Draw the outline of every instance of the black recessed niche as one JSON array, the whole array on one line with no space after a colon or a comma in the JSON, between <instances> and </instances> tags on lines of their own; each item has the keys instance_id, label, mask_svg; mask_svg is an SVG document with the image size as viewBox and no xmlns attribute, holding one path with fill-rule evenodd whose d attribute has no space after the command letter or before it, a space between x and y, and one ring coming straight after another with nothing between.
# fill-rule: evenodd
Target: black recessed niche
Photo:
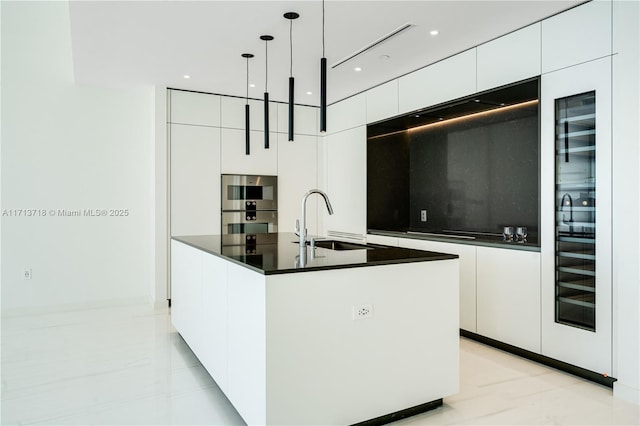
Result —
<instances>
[{"instance_id":1,"label":"black recessed niche","mask_svg":"<svg viewBox=\"0 0 640 426\"><path fill-rule=\"evenodd\" d=\"M529 231L528 242L534 244L538 241L540 193L539 94L539 79L535 78L369 125L367 131L367 225L369 230L407 231L480 237L501 237L503 226L526 226Z\"/></svg>"}]
</instances>

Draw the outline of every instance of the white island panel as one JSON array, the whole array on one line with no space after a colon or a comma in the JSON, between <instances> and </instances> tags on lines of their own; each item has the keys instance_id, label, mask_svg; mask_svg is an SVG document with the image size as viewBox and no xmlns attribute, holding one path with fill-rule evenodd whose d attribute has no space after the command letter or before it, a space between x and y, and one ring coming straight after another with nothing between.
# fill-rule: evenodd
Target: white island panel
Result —
<instances>
[{"instance_id":1,"label":"white island panel","mask_svg":"<svg viewBox=\"0 0 640 426\"><path fill-rule=\"evenodd\" d=\"M228 389L226 393L230 401L248 424L265 424L266 414L266 338L265 315L266 306L265 301L265 276L238 265L227 262L228 280Z\"/></svg>"},{"instance_id":2,"label":"white island panel","mask_svg":"<svg viewBox=\"0 0 640 426\"><path fill-rule=\"evenodd\" d=\"M449 260L267 276L267 424L351 424L395 412L454 394L458 391L458 259ZM371 307L373 315L366 319L353 319L354 307Z\"/></svg>"}]
</instances>

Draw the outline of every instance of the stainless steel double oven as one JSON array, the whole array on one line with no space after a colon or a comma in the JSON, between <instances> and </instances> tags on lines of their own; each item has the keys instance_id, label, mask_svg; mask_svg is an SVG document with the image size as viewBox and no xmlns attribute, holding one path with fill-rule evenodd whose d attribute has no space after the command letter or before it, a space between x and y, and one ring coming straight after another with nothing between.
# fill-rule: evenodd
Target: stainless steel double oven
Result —
<instances>
[{"instance_id":1,"label":"stainless steel double oven","mask_svg":"<svg viewBox=\"0 0 640 426\"><path fill-rule=\"evenodd\" d=\"M277 176L236 175L224 174L221 176L222 212L222 225L221 230L222 234L257 234L277 232Z\"/></svg>"}]
</instances>

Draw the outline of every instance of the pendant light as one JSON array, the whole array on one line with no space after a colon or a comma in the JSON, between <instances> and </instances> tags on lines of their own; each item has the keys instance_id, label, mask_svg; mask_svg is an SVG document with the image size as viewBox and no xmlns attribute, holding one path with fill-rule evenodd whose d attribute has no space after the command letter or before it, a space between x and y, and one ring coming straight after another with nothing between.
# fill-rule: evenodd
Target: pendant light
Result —
<instances>
[{"instance_id":1,"label":"pendant light","mask_svg":"<svg viewBox=\"0 0 640 426\"><path fill-rule=\"evenodd\" d=\"M263 35L259 38L265 41L265 81L264 104L264 148L269 150L269 105L268 82L268 52L267 43L275 38L270 35Z\"/></svg>"},{"instance_id":2,"label":"pendant light","mask_svg":"<svg viewBox=\"0 0 640 426\"><path fill-rule=\"evenodd\" d=\"M294 80L292 70L293 59L292 26L293 20L298 18L299 14L295 12L288 12L284 14L285 18L290 20L290 66L289 89L289 111L288 134L288 141L294 141Z\"/></svg>"},{"instance_id":3,"label":"pendant light","mask_svg":"<svg viewBox=\"0 0 640 426\"><path fill-rule=\"evenodd\" d=\"M326 90L327 88L327 61L325 55L325 13L324 0L322 0L322 50L321 67L320 74L321 78L320 97L320 132L326 132L327 110Z\"/></svg>"},{"instance_id":4,"label":"pendant light","mask_svg":"<svg viewBox=\"0 0 640 426\"><path fill-rule=\"evenodd\" d=\"M246 59L246 94L245 117L245 154L250 156L250 108L248 100L249 82L249 59L254 57L254 55L249 53L245 53L241 56Z\"/></svg>"}]
</instances>

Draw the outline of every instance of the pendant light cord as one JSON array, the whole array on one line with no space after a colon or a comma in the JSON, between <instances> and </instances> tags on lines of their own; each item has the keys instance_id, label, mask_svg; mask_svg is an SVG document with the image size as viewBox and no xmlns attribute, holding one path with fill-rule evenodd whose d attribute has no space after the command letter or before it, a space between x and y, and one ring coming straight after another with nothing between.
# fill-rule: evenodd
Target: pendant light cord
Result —
<instances>
[{"instance_id":1,"label":"pendant light cord","mask_svg":"<svg viewBox=\"0 0 640 426\"><path fill-rule=\"evenodd\" d=\"M292 27L293 21L291 18L290 23L290 77L292 77L293 76L292 71L293 58L292 53L293 46L292 39Z\"/></svg>"},{"instance_id":2,"label":"pendant light cord","mask_svg":"<svg viewBox=\"0 0 640 426\"><path fill-rule=\"evenodd\" d=\"M249 59L247 56L246 61L246 103L248 106L248 98L249 80Z\"/></svg>"},{"instance_id":3,"label":"pendant light cord","mask_svg":"<svg viewBox=\"0 0 640 426\"><path fill-rule=\"evenodd\" d=\"M267 46L268 40L265 40L265 92L268 92L268 48Z\"/></svg>"}]
</instances>

